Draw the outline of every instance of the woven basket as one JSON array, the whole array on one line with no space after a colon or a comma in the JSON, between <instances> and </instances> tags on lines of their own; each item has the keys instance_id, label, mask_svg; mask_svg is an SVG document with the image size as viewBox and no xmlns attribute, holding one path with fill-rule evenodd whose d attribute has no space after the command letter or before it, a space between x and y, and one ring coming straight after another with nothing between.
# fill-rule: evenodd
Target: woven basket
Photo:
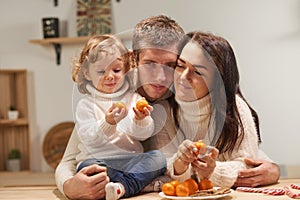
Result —
<instances>
[{"instance_id":1,"label":"woven basket","mask_svg":"<svg viewBox=\"0 0 300 200\"><path fill-rule=\"evenodd\" d=\"M52 127L47 133L44 139L43 144L43 155L46 161L51 167L55 169L59 163L62 158L68 142L71 134L75 125L74 122L62 122Z\"/></svg>"}]
</instances>

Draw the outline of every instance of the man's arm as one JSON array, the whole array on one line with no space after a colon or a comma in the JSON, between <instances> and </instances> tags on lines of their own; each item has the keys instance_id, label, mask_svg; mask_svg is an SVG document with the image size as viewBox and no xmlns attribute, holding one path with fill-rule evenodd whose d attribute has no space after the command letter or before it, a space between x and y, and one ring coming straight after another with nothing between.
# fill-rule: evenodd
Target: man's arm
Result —
<instances>
[{"instance_id":1,"label":"man's arm","mask_svg":"<svg viewBox=\"0 0 300 200\"><path fill-rule=\"evenodd\" d=\"M247 158L243 161L249 166L253 168L240 171L237 179L234 185L236 187L242 186L247 187L253 187L267 185L273 184L277 182L280 176L280 170L279 166L275 163L268 161L260 159L251 159Z\"/></svg>"},{"instance_id":2,"label":"man's arm","mask_svg":"<svg viewBox=\"0 0 300 200\"><path fill-rule=\"evenodd\" d=\"M76 167L77 163L76 158L80 151L78 148L78 144L79 142L76 130L76 126L72 133L63 157L56 169L55 174L56 183L59 190L67 197L71 199L97 199L105 197L105 185L110 181L106 173L106 168L96 165L89 166L84 168L76 174Z\"/></svg>"},{"instance_id":3,"label":"man's arm","mask_svg":"<svg viewBox=\"0 0 300 200\"><path fill-rule=\"evenodd\" d=\"M73 199L101 199L105 197L105 186L109 181L109 179L106 173L106 168L95 164L90 166L85 167L77 173L71 178L66 181L63 185L63 189L64 193L68 198Z\"/></svg>"}]
</instances>

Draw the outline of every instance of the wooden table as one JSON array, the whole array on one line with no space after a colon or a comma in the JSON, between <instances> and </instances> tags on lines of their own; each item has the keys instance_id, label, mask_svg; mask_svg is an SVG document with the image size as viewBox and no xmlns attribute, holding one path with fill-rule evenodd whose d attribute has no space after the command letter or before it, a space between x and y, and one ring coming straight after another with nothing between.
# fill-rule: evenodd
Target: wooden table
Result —
<instances>
[{"instance_id":1,"label":"wooden table","mask_svg":"<svg viewBox=\"0 0 300 200\"><path fill-rule=\"evenodd\" d=\"M0 200L18 200L62 200L66 199L59 191L55 185L54 177L54 173L40 173L22 172L16 173L0 172ZM285 195L279 196L272 196L259 193L249 193L235 191L229 195L218 200L232 200L236 199L240 200L285 200L292 199ZM141 195L135 197L127 198L127 200L167 200L162 198L156 193L148 193ZM266 187L264 188L283 188L284 186L288 186L293 183L300 184L300 179L280 179L279 183L277 184ZM292 190L296 193L300 193L300 190Z\"/></svg>"},{"instance_id":2,"label":"wooden table","mask_svg":"<svg viewBox=\"0 0 300 200\"><path fill-rule=\"evenodd\" d=\"M234 191L228 196L217 199L220 200L290 200L294 200L286 195L276 196L267 195L260 193L252 193L244 192ZM262 187L265 188L283 188L284 186L288 186L293 183L295 184L299 184L300 186L300 179L280 179L278 183L270 186ZM166 200L168 199L162 198L156 193L149 193L151 194L142 195L135 197L129 198L126 200ZM300 193L300 190L298 190L290 189L295 193Z\"/></svg>"}]
</instances>

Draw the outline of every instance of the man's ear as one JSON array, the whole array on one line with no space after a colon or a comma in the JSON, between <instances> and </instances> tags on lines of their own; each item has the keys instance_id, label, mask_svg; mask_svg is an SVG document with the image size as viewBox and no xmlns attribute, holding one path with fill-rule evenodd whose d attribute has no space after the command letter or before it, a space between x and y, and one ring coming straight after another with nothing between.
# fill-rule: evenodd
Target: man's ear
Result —
<instances>
[{"instance_id":1,"label":"man's ear","mask_svg":"<svg viewBox=\"0 0 300 200\"><path fill-rule=\"evenodd\" d=\"M87 69L85 69L83 73L84 73L85 78L90 81L91 81L91 76L90 78L89 70Z\"/></svg>"},{"instance_id":2,"label":"man's ear","mask_svg":"<svg viewBox=\"0 0 300 200\"><path fill-rule=\"evenodd\" d=\"M133 60L134 58L134 54L132 50L128 50L128 54Z\"/></svg>"},{"instance_id":3,"label":"man's ear","mask_svg":"<svg viewBox=\"0 0 300 200\"><path fill-rule=\"evenodd\" d=\"M135 56L132 50L130 50L128 51L128 55L130 62L130 68L135 68L137 66L137 62L136 61Z\"/></svg>"}]
</instances>

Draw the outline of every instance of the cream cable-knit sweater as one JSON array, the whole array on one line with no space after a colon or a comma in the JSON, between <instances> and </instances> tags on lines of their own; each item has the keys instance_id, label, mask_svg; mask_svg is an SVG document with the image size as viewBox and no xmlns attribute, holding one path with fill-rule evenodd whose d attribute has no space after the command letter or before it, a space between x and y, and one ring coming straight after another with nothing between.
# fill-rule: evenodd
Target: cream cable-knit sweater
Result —
<instances>
[{"instance_id":1,"label":"cream cable-knit sweater","mask_svg":"<svg viewBox=\"0 0 300 200\"><path fill-rule=\"evenodd\" d=\"M103 93L98 91L88 84L87 88L91 95L86 95L77 103L76 118L76 126L80 140L78 147L80 152L76 157L78 164L82 161L88 158L112 158L112 157L144 152L140 141L147 139L152 135L154 128L154 124L152 118L148 116L141 120L136 120L134 112L132 108L141 97L139 94L129 91L129 85L126 80L122 87L117 92L110 94ZM112 125L106 122L105 117L105 112L111 107L114 102L124 102L128 110L128 115L116 125Z\"/></svg>"},{"instance_id":2,"label":"cream cable-knit sweater","mask_svg":"<svg viewBox=\"0 0 300 200\"><path fill-rule=\"evenodd\" d=\"M219 154L216 165L216 167L210 179L214 184L216 186L227 187L231 187L234 183L238 175L238 171L248 168L243 161L244 157L253 158L257 158L258 154L258 139L254 121L251 114L250 110L245 102L237 95L236 98L237 107L240 114L241 120L243 124L245 134L240 146L236 146L231 154L225 153ZM206 141L209 139L205 138L209 121L210 115L210 100L209 95L202 99L194 102L184 102L178 101L182 112L182 119L180 124L183 129L192 133L199 133L199 137L188 136L186 138L196 142L199 139L203 139ZM182 181L190 177L191 175L191 167L183 174L179 176L174 175L173 165L172 164L174 160L175 156L170 159L168 167L168 172L172 178ZM199 104L201 106L199 109Z\"/></svg>"},{"instance_id":3,"label":"cream cable-knit sweater","mask_svg":"<svg viewBox=\"0 0 300 200\"><path fill-rule=\"evenodd\" d=\"M172 157L177 151L179 144L185 139L181 133L178 133L176 138L176 130L174 122L172 119L172 114L168 100L162 99L155 103L162 105L160 112L163 112L167 115L165 123L162 128L154 128L160 132L154 135L143 144L145 149L162 149L163 151L169 159L168 165L169 175L173 173L170 167L172 163ZM62 159L55 171L55 178L58 189L64 194L63 188L63 184L69 179L73 177L76 171L76 164L77 166L76 156L81 152L78 148L79 140L76 129L74 129L70 137L69 141ZM217 165L221 168L215 170L216 176L214 173L212 177L215 184L221 181L215 181L217 174L221 174L224 178L226 173L222 174L222 169L226 168L221 165L223 160L217 161ZM263 159L272 162L272 160L265 155L262 151L259 155L259 159ZM162 124L162 123L156 121L157 117L159 117L159 113L153 117L155 123L155 127L157 123ZM184 176L188 177L190 174L189 170L181 178L184 179ZM229 179L232 180L237 176L235 175ZM240 162L239 166L243 166ZM173 141L172 143L169 141Z\"/></svg>"}]
</instances>

